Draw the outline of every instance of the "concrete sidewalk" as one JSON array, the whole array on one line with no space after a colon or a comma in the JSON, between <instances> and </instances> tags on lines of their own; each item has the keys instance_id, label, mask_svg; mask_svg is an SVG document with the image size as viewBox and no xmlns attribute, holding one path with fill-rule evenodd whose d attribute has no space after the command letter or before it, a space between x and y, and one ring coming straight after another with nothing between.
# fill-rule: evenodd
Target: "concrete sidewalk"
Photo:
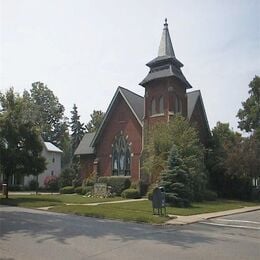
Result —
<instances>
[{"instance_id":1,"label":"concrete sidewalk","mask_svg":"<svg viewBox=\"0 0 260 260\"><path fill-rule=\"evenodd\" d=\"M190 224L213 218L215 218L230 215L247 212L253 211L260 210L260 206L255 206L251 207L245 207L237 209L229 210L218 212L209 213L199 214L188 216L183 216L169 215L169 216L174 218L170 220L165 223L165 224L170 225L183 225Z\"/></svg>"}]
</instances>

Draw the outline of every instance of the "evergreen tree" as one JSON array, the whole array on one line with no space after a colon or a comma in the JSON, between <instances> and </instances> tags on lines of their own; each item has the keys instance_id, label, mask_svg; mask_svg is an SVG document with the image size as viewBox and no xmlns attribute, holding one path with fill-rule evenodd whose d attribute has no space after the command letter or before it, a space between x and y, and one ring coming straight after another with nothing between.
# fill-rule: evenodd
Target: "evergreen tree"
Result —
<instances>
[{"instance_id":1,"label":"evergreen tree","mask_svg":"<svg viewBox=\"0 0 260 260\"><path fill-rule=\"evenodd\" d=\"M207 178L205 173L204 156L204 147L200 144L197 131L189 123L185 118L180 115L176 115L168 124L157 124L150 133L148 142L145 146L144 153L144 161L142 169L150 175L150 181L153 183L160 180L160 173L167 168L167 163L170 151L173 145L177 147L179 155L191 175L191 181L193 200L201 200L206 186Z\"/></svg>"},{"instance_id":2,"label":"evergreen tree","mask_svg":"<svg viewBox=\"0 0 260 260\"><path fill-rule=\"evenodd\" d=\"M73 111L72 109L71 114L72 114L70 124L72 133L71 135L72 149L74 153L84 135L85 131L85 127L83 123L80 122L80 117L78 114L78 110L76 104L73 105Z\"/></svg>"},{"instance_id":3,"label":"evergreen tree","mask_svg":"<svg viewBox=\"0 0 260 260\"><path fill-rule=\"evenodd\" d=\"M189 174L188 170L185 166L182 159L181 159L177 148L174 144L170 150L168 162L167 169L161 173L161 181L160 185L165 188L166 196L166 202L167 202L173 205L180 206L187 206L190 204L191 196L191 177Z\"/></svg>"},{"instance_id":4,"label":"evergreen tree","mask_svg":"<svg viewBox=\"0 0 260 260\"><path fill-rule=\"evenodd\" d=\"M94 132L98 130L100 125L101 125L103 118L105 114L100 110L94 110L92 114L89 116L91 116L91 120L87 123L86 128L87 132Z\"/></svg>"}]
</instances>

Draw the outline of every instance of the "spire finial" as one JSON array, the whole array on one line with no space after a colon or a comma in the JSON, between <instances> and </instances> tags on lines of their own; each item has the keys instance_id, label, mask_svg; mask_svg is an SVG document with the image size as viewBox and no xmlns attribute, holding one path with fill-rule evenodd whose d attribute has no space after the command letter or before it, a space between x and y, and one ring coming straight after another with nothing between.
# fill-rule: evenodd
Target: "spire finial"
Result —
<instances>
[{"instance_id":1,"label":"spire finial","mask_svg":"<svg viewBox=\"0 0 260 260\"><path fill-rule=\"evenodd\" d=\"M166 17L165 20L164 26L167 27L168 26L167 19Z\"/></svg>"}]
</instances>

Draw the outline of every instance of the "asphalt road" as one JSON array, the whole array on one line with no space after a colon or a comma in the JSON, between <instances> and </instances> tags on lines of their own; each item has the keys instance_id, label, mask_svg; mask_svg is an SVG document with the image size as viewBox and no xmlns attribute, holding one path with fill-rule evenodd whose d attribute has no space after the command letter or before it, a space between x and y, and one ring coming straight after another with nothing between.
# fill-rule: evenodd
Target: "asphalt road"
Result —
<instances>
[{"instance_id":1,"label":"asphalt road","mask_svg":"<svg viewBox=\"0 0 260 260\"><path fill-rule=\"evenodd\" d=\"M67 215L21 208L0 206L0 259L21 259L25 260L36 259L76 259L92 259L96 260L107 259L135 259L139 260L146 259L166 260L198 259L260 259L260 232L259 228L260 218L260 211L234 215L185 226L155 226L98 219Z\"/></svg>"}]
</instances>

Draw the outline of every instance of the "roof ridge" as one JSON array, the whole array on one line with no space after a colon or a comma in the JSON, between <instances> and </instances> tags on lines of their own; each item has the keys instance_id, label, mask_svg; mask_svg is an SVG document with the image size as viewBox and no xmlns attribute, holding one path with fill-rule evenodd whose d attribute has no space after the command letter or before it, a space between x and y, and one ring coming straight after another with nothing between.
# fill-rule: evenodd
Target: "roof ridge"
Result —
<instances>
[{"instance_id":1,"label":"roof ridge","mask_svg":"<svg viewBox=\"0 0 260 260\"><path fill-rule=\"evenodd\" d=\"M197 92L202 92L199 90L195 90L187 92L187 94Z\"/></svg>"},{"instance_id":2,"label":"roof ridge","mask_svg":"<svg viewBox=\"0 0 260 260\"><path fill-rule=\"evenodd\" d=\"M122 89L127 91L143 99L144 97L126 88L121 86L118 86L119 89Z\"/></svg>"}]
</instances>

